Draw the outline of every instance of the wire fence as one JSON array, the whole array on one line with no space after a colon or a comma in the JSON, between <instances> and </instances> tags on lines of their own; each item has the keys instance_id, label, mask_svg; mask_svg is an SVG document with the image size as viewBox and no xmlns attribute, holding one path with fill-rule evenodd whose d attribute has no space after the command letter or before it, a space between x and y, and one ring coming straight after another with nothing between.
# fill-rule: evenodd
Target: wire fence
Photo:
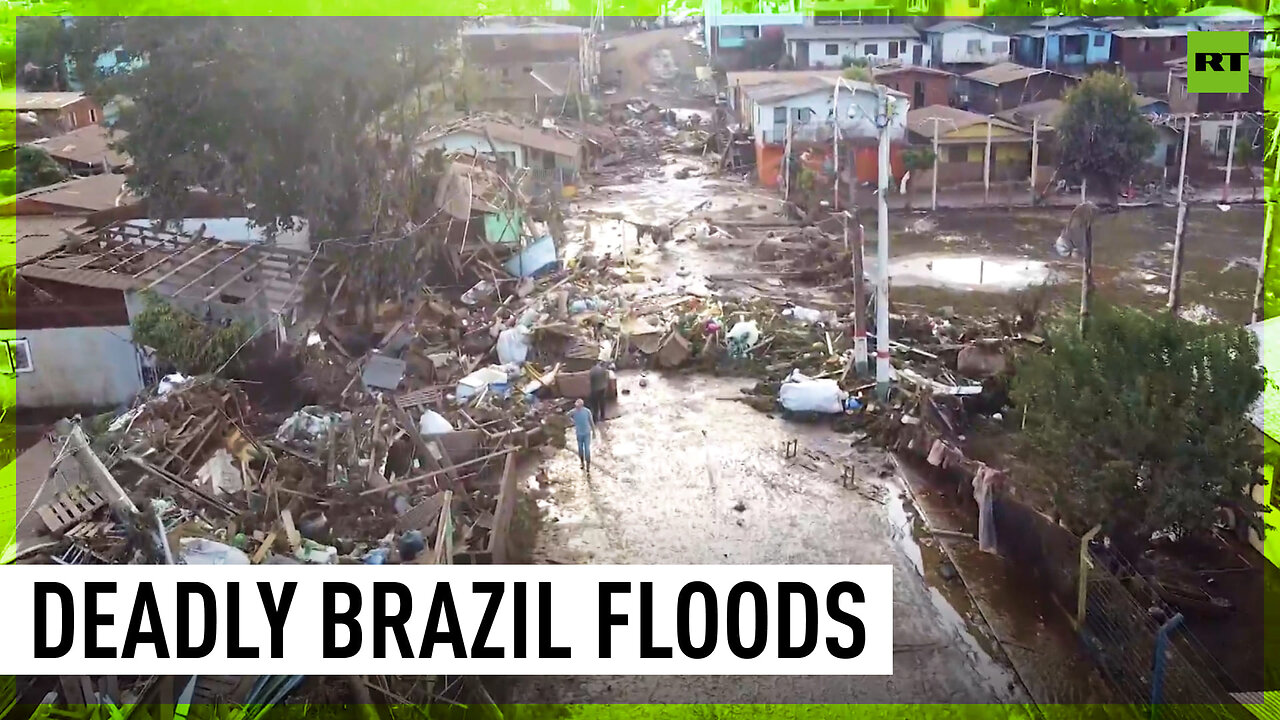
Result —
<instances>
[{"instance_id":1,"label":"wire fence","mask_svg":"<svg viewBox=\"0 0 1280 720\"><path fill-rule=\"evenodd\" d=\"M1090 546L1087 550L1089 566L1083 578L1084 616L1080 631L1084 644L1105 678L1125 701L1149 708L1151 717L1172 720L1212 720L1249 717L1247 711L1233 700L1217 677L1221 667L1191 635L1180 627L1181 616L1161 600L1139 573L1113 553Z\"/></svg>"}]
</instances>

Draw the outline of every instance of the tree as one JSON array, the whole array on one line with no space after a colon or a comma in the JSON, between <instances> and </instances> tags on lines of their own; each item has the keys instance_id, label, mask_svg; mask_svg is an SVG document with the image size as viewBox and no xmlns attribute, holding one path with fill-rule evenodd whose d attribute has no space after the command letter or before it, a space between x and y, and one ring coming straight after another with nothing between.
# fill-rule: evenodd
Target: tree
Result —
<instances>
[{"instance_id":1,"label":"tree","mask_svg":"<svg viewBox=\"0 0 1280 720\"><path fill-rule=\"evenodd\" d=\"M211 324L151 293L143 293L144 308L133 320L134 339L139 345L153 348L161 365L171 365L181 372L194 375L219 372L236 358L236 354L251 337L250 329L242 320L225 325Z\"/></svg>"},{"instance_id":2,"label":"tree","mask_svg":"<svg viewBox=\"0 0 1280 720\"><path fill-rule=\"evenodd\" d=\"M1200 325L1165 314L1150 316L1136 310L1096 307L1086 338L1067 321L1047 333L1047 350L1018 360L1010 396L1025 414L1024 449L1043 471L1039 480L1063 520L1077 533L1099 523L1115 538L1139 539L1164 530L1179 538L1211 528L1219 504L1235 505L1252 517L1257 507L1246 491L1255 481L1262 457L1255 433L1245 414L1264 387L1255 340L1245 328L1220 324Z\"/></svg>"},{"instance_id":3,"label":"tree","mask_svg":"<svg viewBox=\"0 0 1280 720\"><path fill-rule=\"evenodd\" d=\"M931 148L921 148L911 148L903 152L902 159L904 167L908 174L906 194L906 211L910 213L912 209L913 195L913 188L918 172L931 169L936 156Z\"/></svg>"},{"instance_id":4,"label":"tree","mask_svg":"<svg viewBox=\"0 0 1280 720\"><path fill-rule=\"evenodd\" d=\"M849 80L867 82L874 82L874 72L872 66L866 58L856 58L849 56L842 57L842 78Z\"/></svg>"},{"instance_id":5,"label":"tree","mask_svg":"<svg viewBox=\"0 0 1280 720\"><path fill-rule=\"evenodd\" d=\"M1066 95L1064 108L1057 125L1057 141L1061 159L1060 169L1068 178L1088 181L1089 185L1115 202L1119 191L1140 169L1154 148L1155 131L1139 111L1131 88L1123 76L1097 71L1088 77Z\"/></svg>"},{"instance_id":6,"label":"tree","mask_svg":"<svg viewBox=\"0 0 1280 720\"><path fill-rule=\"evenodd\" d=\"M73 33L77 66L89 68L99 53L120 48L129 58L146 58L146 64L126 74L86 78L86 84L102 99L122 95L132 102L120 112L119 127L129 133L119 146L132 157L135 169L129 185L149 197L149 206L160 219L174 218L190 189L197 187L244 202L254 222L276 232L293 226L295 216L305 219L318 237L352 237L375 229L391 215L400 228L410 220L411 208L396 216L387 209L402 200L387 188L388 177L411 164L413 142L421 130L407 115L414 89L438 77L457 23L451 18L211 18L103 17L80 19Z\"/></svg>"},{"instance_id":7,"label":"tree","mask_svg":"<svg viewBox=\"0 0 1280 720\"><path fill-rule=\"evenodd\" d=\"M16 167L16 191L21 192L62 182L69 177L69 173L42 149L28 146L22 146L17 149L15 157Z\"/></svg>"},{"instance_id":8,"label":"tree","mask_svg":"<svg viewBox=\"0 0 1280 720\"><path fill-rule=\"evenodd\" d=\"M70 49L70 36L60 16L33 16L21 18L16 27L15 45L17 70L27 89L35 91L64 91L68 90L67 60ZM27 66L34 67L32 71L26 72Z\"/></svg>"}]
</instances>

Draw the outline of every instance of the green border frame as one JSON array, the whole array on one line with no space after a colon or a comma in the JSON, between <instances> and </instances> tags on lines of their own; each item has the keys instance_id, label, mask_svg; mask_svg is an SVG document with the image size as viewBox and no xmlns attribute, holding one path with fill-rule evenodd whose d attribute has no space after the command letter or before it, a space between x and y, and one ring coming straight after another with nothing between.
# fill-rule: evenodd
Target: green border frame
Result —
<instances>
[{"instance_id":1,"label":"green border frame","mask_svg":"<svg viewBox=\"0 0 1280 720\"><path fill-rule=\"evenodd\" d=\"M525 720L567 717L597 720L629 719L716 720L734 718L805 718L839 720L909 717L967 719L1042 717L1047 718L1110 717L1117 706L921 705L897 704L893 705L670 705L502 706L501 717ZM0 59L14 60L17 18L32 15L279 16L333 15L350 16L407 15L436 16L459 15L460 3L438 0L206 0L197 3L188 0L61 0L31 5L4 2L0 7ZM1276 160L1280 150L1280 127L1276 126L1280 103L1280 59L1269 57L1265 107L1268 142L1265 157L1266 246L1265 319L1280 316L1280 226L1275 215L1280 176ZM7 460L14 457L16 420L12 407L0 419L0 487L0 563L10 562L16 512L16 465ZM286 704L253 712L242 709L217 714L235 720L256 720L266 711L274 719L360 714L372 720L390 715L368 706L302 706ZM597 5L590 0L570 0L568 11L546 11L547 0L474 0L474 15L593 15ZM1072 0L1061 4L1036 0L1026 0L1014 15L1037 16L1060 14L1097 15L1095 3ZM0 206L0 268L11 272L16 262L16 218ZM613 16L660 15L665 4L659 0L607 0L605 13ZM13 678L0 677L0 719L7 711L47 718L51 706L12 706ZM493 707L431 707L431 717L495 716ZM806 10L817 4L824 10L870 8L878 0L801 0ZM1264 10L1260 1L1223 0L1210 5L1246 7L1274 19L1280 14L1280 0L1268 0ZM935 0L951 17L978 16L965 0ZM1280 692L1270 692L1265 706L1249 707L1256 715L1280 718ZM12 376L0 375L0 408L16 401L16 382ZM206 717L210 708L169 707L163 717ZM1267 557L1280 566L1280 533L1271 533L1265 544ZM125 717L119 708L100 706L84 708L94 716L116 720ZM0 107L14 107L15 88L0 87ZM16 330L5 320L0 339L16 338ZM1177 0L1183 8L1205 4L1202 0ZM3 126L0 130L12 142L14 126ZM699 0L685 0L671 5L696 6ZM903 11L902 17L925 15ZM907 0L893 3L905 9ZM388 706L407 712L406 706ZM12 308L12 295L4 307Z\"/></svg>"}]
</instances>

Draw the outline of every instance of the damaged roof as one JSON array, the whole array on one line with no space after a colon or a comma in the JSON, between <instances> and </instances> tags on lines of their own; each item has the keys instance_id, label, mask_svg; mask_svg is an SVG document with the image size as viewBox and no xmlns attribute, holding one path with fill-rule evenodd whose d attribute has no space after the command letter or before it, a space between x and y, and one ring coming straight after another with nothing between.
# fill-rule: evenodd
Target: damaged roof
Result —
<instances>
[{"instance_id":1,"label":"damaged roof","mask_svg":"<svg viewBox=\"0 0 1280 720\"><path fill-rule=\"evenodd\" d=\"M1012 109L996 114L997 117L1024 127L1030 127L1035 121L1052 126L1056 123L1066 105L1061 99L1047 99L1025 104Z\"/></svg>"},{"instance_id":2,"label":"damaged roof","mask_svg":"<svg viewBox=\"0 0 1280 720\"><path fill-rule=\"evenodd\" d=\"M1075 79L1073 76L1047 69L1030 67L1011 62L1004 62L974 71L963 76L968 79L990 85L997 86L1043 74L1054 74Z\"/></svg>"},{"instance_id":3,"label":"damaged roof","mask_svg":"<svg viewBox=\"0 0 1280 720\"><path fill-rule=\"evenodd\" d=\"M230 296L247 305L256 300L272 312L281 312L302 300L304 280L314 277L323 277L336 267L332 262L308 253L276 246L217 241L154 229L126 225L109 228L87 238L77 247L52 253L18 269L21 276L90 287L125 291L149 289L167 297L207 303L216 301L228 302L223 296Z\"/></svg>"},{"instance_id":4,"label":"damaged roof","mask_svg":"<svg viewBox=\"0 0 1280 720\"><path fill-rule=\"evenodd\" d=\"M24 200L45 205L52 206L55 211L63 210L71 212L91 212L103 210L117 206L119 200L130 197L125 187L126 179L124 175L112 174L103 174L82 178L78 178L50 186L35 189L16 195L19 214L24 214L22 206Z\"/></svg>"},{"instance_id":5,"label":"damaged roof","mask_svg":"<svg viewBox=\"0 0 1280 720\"><path fill-rule=\"evenodd\" d=\"M33 141L26 145L39 148L54 158L86 165L100 165L104 162L113 167L122 167L128 164L129 159L127 155L112 148L111 144L123 139L127 134L122 131L115 131L100 125L90 125L58 136Z\"/></svg>"},{"instance_id":6,"label":"damaged roof","mask_svg":"<svg viewBox=\"0 0 1280 720\"><path fill-rule=\"evenodd\" d=\"M17 216L16 221L16 264L22 265L61 249L66 241L66 232L72 232L84 222L84 218L76 216Z\"/></svg>"},{"instance_id":7,"label":"damaged roof","mask_svg":"<svg viewBox=\"0 0 1280 720\"><path fill-rule=\"evenodd\" d=\"M448 136L465 133L483 137L486 130L493 139L540 150L562 156L576 158L581 152L581 141L570 138L554 129L544 129L538 126L520 125L494 118L482 118L467 119L424 135L419 142L429 144Z\"/></svg>"}]
</instances>

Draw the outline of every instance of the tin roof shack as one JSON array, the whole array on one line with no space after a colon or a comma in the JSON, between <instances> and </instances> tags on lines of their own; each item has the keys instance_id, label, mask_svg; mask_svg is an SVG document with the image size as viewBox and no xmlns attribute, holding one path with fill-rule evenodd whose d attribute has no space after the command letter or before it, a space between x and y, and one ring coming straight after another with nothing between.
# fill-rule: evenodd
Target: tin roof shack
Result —
<instances>
[{"instance_id":1,"label":"tin roof shack","mask_svg":"<svg viewBox=\"0 0 1280 720\"><path fill-rule=\"evenodd\" d=\"M930 62L930 47L921 39L920 32L910 25L890 24L886 25L848 25L810 26L787 28L784 35L788 55L798 68L820 69L845 67L847 58L855 59L863 58L872 63L897 61L908 65L927 66Z\"/></svg>"},{"instance_id":2,"label":"tin roof shack","mask_svg":"<svg viewBox=\"0 0 1280 720\"><path fill-rule=\"evenodd\" d=\"M500 83L519 81L534 72L539 65L552 64L570 68L570 74L562 78L550 77L557 67L543 67L538 75L545 81L557 85L563 84L574 93L589 94L594 90L598 77L599 64L587 30L573 25L535 22L526 24L496 24L464 28L460 34L464 56L467 62L494 72Z\"/></svg>"},{"instance_id":3,"label":"tin roof shack","mask_svg":"<svg viewBox=\"0 0 1280 720\"><path fill-rule=\"evenodd\" d=\"M423 158L428 150L437 149L450 153L463 152L476 155L492 155L496 151L498 159L512 170L526 170L534 187L544 190L557 190L566 186L576 185L586 164L586 147L581 137L562 132L554 127L523 125L497 118L473 117L427 133L420 137L416 145L416 153Z\"/></svg>"},{"instance_id":4,"label":"tin roof shack","mask_svg":"<svg viewBox=\"0 0 1280 720\"><path fill-rule=\"evenodd\" d=\"M1167 85L1170 111L1176 115L1242 112L1262 113L1266 79L1264 58L1249 58L1249 91L1244 93L1190 93L1187 89L1187 59L1184 57L1166 62L1168 73Z\"/></svg>"},{"instance_id":5,"label":"tin roof shack","mask_svg":"<svg viewBox=\"0 0 1280 720\"><path fill-rule=\"evenodd\" d=\"M91 125L55 137L39 139L25 144L41 149L71 173L80 176L108 173L125 168L129 163L129 157L112 146L123 138L126 133L113 131L101 125Z\"/></svg>"},{"instance_id":6,"label":"tin roof shack","mask_svg":"<svg viewBox=\"0 0 1280 720\"><path fill-rule=\"evenodd\" d=\"M933 105L948 105L952 103L956 93L957 76L952 73L932 68L900 65L875 68L874 75L876 82L898 91L909 97L911 107L923 107Z\"/></svg>"},{"instance_id":7,"label":"tin roof shack","mask_svg":"<svg viewBox=\"0 0 1280 720\"><path fill-rule=\"evenodd\" d=\"M1139 28L1118 30L1113 33L1112 50L1112 60L1124 73L1138 92L1155 94L1162 93L1167 89L1168 69L1165 62L1187 57L1187 32L1186 28L1168 27L1164 28Z\"/></svg>"},{"instance_id":8,"label":"tin roof shack","mask_svg":"<svg viewBox=\"0 0 1280 720\"><path fill-rule=\"evenodd\" d=\"M746 93L753 88L764 85L785 85L789 83L800 83L822 78L833 80L841 76L841 70L797 70L793 71L753 70L730 72L726 74L727 98L728 104L736 121L744 125L750 125L750 114L747 108Z\"/></svg>"},{"instance_id":9,"label":"tin roof shack","mask_svg":"<svg viewBox=\"0 0 1280 720\"><path fill-rule=\"evenodd\" d=\"M979 67L1008 61L1010 56L1011 39L1009 35L998 32L992 28L978 23L956 20L948 20L926 28L923 33L930 45L933 67L942 68L959 72L971 71Z\"/></svg>"},{"instance_id":10,"label":"tin roof shack","mask_svg":"<svg viewBox=\"0 0 1280 720\"><path fill-rule=\"evenodd\" d=\"M31 92L19 91L16 96L15 107L16 114L33 116L39 120L42 125L63 133L96 124L103 119L102 108L90 97L82 93L68 92Z\"/></svg>"},{"instance_id":11,"label":"tin roof shack","mask_svg":"<svg viewBox=\"0 0 1280 720\"><path fill-rule=\"evenodd\" d=\"M1015 124L999 118L989 117L947 106L931 106L912 110L907 113L907 127L912 141L925 147L933 143L936 117L938 141L938 179L940 184L950 187L983 182L987 138L990 131L991 147L990 180L994 183L1001 182L1022 181L1030 175L1031 133ZM926 170L922 185L930 183Z\"/></svg>"},{"instance_id":12,"label":"tin roof shack","mask_svg":"<svg viewBox=\"0 0 1280 720\"><path fill-rule=\"evenodd\" d=\"M1095 19L1078 17L1055 17L1034 21L1027 30L1017 33L1013 37L1014 46L1013 59L1025 65L1050 69L1082 69L1087 67L1105 65L1111 62L1112 29Z\"/></svg>"},{"instance_id":13,"label":"tin roof shack","mask_svg":"<svg viewBox=\"0 0 1280 720\"><path fill-rule=\"evenodd\" d=\"M1028 67L1014 63L1002 63L961 76L960 85L960 96L958 104L961 108L982 114L994 114L1040 100L1061 98L1068 90L1079 82L1079 78L1055 71Z\"/></svg>"}]
</instances>

